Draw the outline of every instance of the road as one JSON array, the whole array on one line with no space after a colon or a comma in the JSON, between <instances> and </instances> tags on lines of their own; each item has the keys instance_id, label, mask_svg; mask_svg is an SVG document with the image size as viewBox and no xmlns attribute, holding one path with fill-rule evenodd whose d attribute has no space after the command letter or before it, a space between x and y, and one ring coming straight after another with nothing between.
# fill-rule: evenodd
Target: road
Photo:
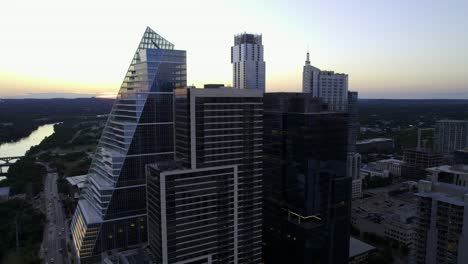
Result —
<instances>
[{"instance_id":1,"label":"road","mask_svg":"<svg viewBox=\"0 0 468 264\"><path fill-rule=\"evenodd\" d=\"M66 264L70 263L69 259L67 246L68 230L67 220L63 211L62 205L60 201L56 181L58 177L57 173L50 172L49 168L46 166L48 169L48 173L45 180L44 187L44 193L46 206L47 222L44 233L42 248L42 253L44 257L44 263L49 263Z\"/></svg>"}]
</instances>

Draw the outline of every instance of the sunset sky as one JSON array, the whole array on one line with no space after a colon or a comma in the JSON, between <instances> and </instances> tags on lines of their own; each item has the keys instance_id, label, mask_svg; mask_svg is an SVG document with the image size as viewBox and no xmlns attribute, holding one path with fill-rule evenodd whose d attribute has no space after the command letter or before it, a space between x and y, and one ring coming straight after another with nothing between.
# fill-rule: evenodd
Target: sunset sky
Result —
<instances>
[{"instance_id":1,"label":"sunset sky","mask_svg":"<svg viewBox=\"0 0 468 264\"><path fill-rule=\"evenodd\" d=\"M302 66L308 45L312 64L323 70L332 70L349 74L349 89L359 91L361 98L468 98L468 0L433 1L429 0L304 0L300 1L252 0L223 1L217 0L140 1L96 0L65 1L45 0L10 0L0 2L0 97L37 95L54 97L54 93L75 93L83 96L116 94L145 28L149 26L180 49L187 50L188 84L201 86L205 83L217 83L232 84L232 67L230 63L230 47L233 42L233 35L245 31L263 34L266 66L267 91L301 91Z\"/></svg>"}]
</instances>

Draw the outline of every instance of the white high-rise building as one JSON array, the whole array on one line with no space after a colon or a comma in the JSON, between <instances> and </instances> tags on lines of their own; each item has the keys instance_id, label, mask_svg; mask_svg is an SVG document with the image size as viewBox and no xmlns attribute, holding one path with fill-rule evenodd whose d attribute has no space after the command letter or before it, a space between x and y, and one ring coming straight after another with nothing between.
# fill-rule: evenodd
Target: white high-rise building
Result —
<instances>
[{"instance_id":1,"label":"white high-rise building","mask_svg":"<svg viewBox=\"0 0 468 264\"><path fill-rule=\"evenodd\" d=\"M234 36L234 45L231 49L231 61L233 65L233 87L240 89L257 89L265 91L265 63L263 57L262 35L244 33Z\"/></svg>"},{"instance_id":2,"label":"white high-rise building","mask_svg":"<svg viewBox=\"0 0 468 264\"><path fill-rule=\"evenodd\" d=\"M323 101L329 105L329 110L334 111L346 111L348 102L348 75L346 74L336 73L332 71L322 71L310 64L309 54L307 51L307 58L303 70L303 93L312 93L314 97L319 97L323 99Z\"/></svg>"},{"instance_id":3,"label":"white high-rise building","mask_svg":"<svg viewBox=\"0 0 468 264\"><path fill-rule=\"evenodd\" d=\"M443 154L452 154L455 150L459 150L468 147L468 120L440 120L436 122L435 131L435 150Z\"/></svg>"},{"instance_id":4,"label":"white high-rise building","mask_svg":"<svg viewBox=\"0 0 468 264\"><path fill-rule=\"evenodd\" d=\"M416 264L432 264L441 263L460 264L468 263L468 165L459 164L451 166L449 165L440 166L427 169L430 176L430 180L423 180L419 181L418 205L417 210L416 233L417 234L412 262Z\"/></svg>"},{"instance_id":5,"label":"white high-rise building","mask_svg":"<svg viewBox=\"0 0 468 264\"><path fill-rule=\"evenodd\" d=\"M347 175L352 177L353 181L355 179L360 179L360 170L361 160L361 156L359 153L355 152L348 152L347 159Z\"/></svg>"}]
</instances>

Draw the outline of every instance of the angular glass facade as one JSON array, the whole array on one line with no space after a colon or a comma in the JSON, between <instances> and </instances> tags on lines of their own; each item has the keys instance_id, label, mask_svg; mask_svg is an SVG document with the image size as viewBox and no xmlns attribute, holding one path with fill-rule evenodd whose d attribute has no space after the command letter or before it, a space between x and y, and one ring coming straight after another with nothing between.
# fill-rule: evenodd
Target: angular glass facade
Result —
<instances>
[{"instance_id":1,"label":"angular glass facade","mask_svg":"<svg viewBox=\"0 0 468 264\"><path fill-rule=\"evenodd\" d=\"M75 248L82 263L100 261L100 253L108 250L131 247L147 241L146 206L146 189L145 164L174 159L173 88L186 86L186 51L174 50L174 45L157 34L148 27L143 36L122 84L103 132L90 168L87 181L81 195L71 226Z\"/></svg>"},{"instance_id":2,"label":"angular glass facade","mask_svg":"<svg viewBox=\"0 0 468 264\"><path fill-rule=\"evenodd\" d=\"M279 93L266 93L264 101L264 221L264 263L348 263L350 222L351 190L351 178L346 175L347 147L347 114L343 113L322 111L323 106L318 99L309 94Z\"/></svg>"}]
</instances>

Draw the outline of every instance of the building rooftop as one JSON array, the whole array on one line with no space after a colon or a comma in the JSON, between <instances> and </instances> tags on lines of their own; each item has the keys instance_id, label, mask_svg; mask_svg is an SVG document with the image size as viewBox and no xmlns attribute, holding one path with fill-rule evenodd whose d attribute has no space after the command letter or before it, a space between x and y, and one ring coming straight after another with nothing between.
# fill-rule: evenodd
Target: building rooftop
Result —
<instances>
[{"instance_id":1,"label":"building rooftop","mask_svg":"<svg viewBox=\"0 0 468 264\"><path fill-rule=\"evenodd\" d=\"M184 96L189 92L192 96L203 97L263 97L263 91L256 89L240 89L234 88L230 86L226 86L206 88L200 88L193 86L186 86L188 87L179 88L175 89L176 95L180 95Z\"/></svg>"},{"instance_id":2,"label":"building rooftop","mask_svg":"<svg viewBox=\"0 0 468 264\"><path fill-rule=\"evenodd\" d=\"M10 187L1 187L0 190L0 196L5 196L9 197L10 191Z\"/></svg>"},{"instance_id":3,"label":"building rooftop","mask_svg":"<svg viewBox=\"0 0 468 264\"><path fill-rule=\"evenodd\" d=\"M321 98L315 97L312 94L308 93L282 92L276 92L272 93L265 93L264 98L264 106L265 112L285 112L293 113L291 112L300 113L322 112L328 110L328 105L323 102Z\"/></svg>"},{"instance_id":4,"label":"building rooftop","mask_svg":"<svg viewBox=\"0 0 468 264\"><path fill-rule=\"evenodd\" d=\"M373 138L371 139L366 139L357 141L356 144L363 144L379 142L393 141L393 139L389 138Z\"/></svg>"},{"instance_id":5,"label":"building rooftop","mask_svg":"<svg viewBox=\"0 0 468 264\"><path fill-rule=\"evenodd\" d=\"M175 171L187 169L183 164L177 161L171 160L167 161L163 161L155 163L149 164L147 166L152 168L156 170L161 172L168 171Z\"/></svg>"},{"instance_id":6,"label":"building rooftop","mask_svg":"<svg viewBox=\"0 0 468 264\"><path fill-rule=\"evenodd\" d=\"M382 173L387 171L388 173L388 170L377 167L376 165L372 163L367 164L362 162L360 170L361 169L363 171L376 172L380 172Z\"/></svg>"},{"instance_id":7,"label":"building rooftop","mask_svg":"<svg viewBox=\"0 0 468 264\"><path fill-rule=\"evenodd\" d=\"M350 258L361 255L365 253L371 252L371 251L375 250L375 247L357 239L350 237L349 250L349 256Z\"/></svg>"},{"instance_id":8,"label":"building rooftop","mask_svg":"<svg viewBox=\"0 0 468 264\"><path fill-rule=\"evenodd\" d=\"M102 222L101 216L97 213L95 208L85 199L80 199L78 202L82 212L83 217L84 217L87 224L93 224Z\"/></svg>"},{"instance_id":9,"label":"building rooftop","mask_svg":"<svg viewBox=\"0 0 468 264\"><path fill-rule=\"evenodd\" d=\"M390 158L392 159L385 159L376 161L379 162L390 163L394 164L399 165L403 164L403 161L401 160Z\"/></svg>"},{"instance_id":10,"label":"building rooftop","mask_svg":"<svg viewBox=\"0 0 468 264\"><path fill-rule=\"evenodd\" d=\"M203 88L207 89L220 88L225 87L224 84L204 84L204 87Z\"/></svg>"},{"instance_id":11,"label":"building rooftop","mask_svg":"<svg viewBox=\"0 0 468 264\"><path fill-rule=\"evenodd\" d=\"M406 147L405 152L411 152L409 151L413 152L426 153L431 154L440 155L440 154L436 152L432 149L428 148L424 148L420 147L421 148L414 147L416 148L407 148Z\"/></svg>"},{"instance_id":12,"label":"building rooftop","mask_svg":"<svg viewBox=\"0 0 468 264\"><path fill-rule=\"evenodd\" d=\"M66 177L66 180L73 186L75 186L80 189L84 187L84 184L88 176L89 175L78 175L80 176Z\"/></svg>"},{"instance_id":13,"label":"building rooftop","mask_svg":"<svg viewBox=\"0 0 468 264\"><path fill-rule=\"evenodd\" d=\"M347 74L343 73L335 73L334 71L328 70L325 70L321 71L321 74L328 75L335 75L335 76L337 75L345 77L348 76Z\"/></svg>"},{"instance_id":14,"label":"building rooftop","mask_svg":"<svg viewBox=\"0 0 468 264\"><path fill-rule=\"evenodd\" d=\"M130 250L119 253L119 257L120 263L125 264L147 264L151 263L150 258L146 252L142 249L133 249L135 250Z\"/></svg>"},{"instance_id":15,"label":"building rooftop","mask_svg":"<svg viewBox=\"0 0 468 264\"><path fill-rule=\"evenodd\" d=\"M437 183L434 191L426 192L420 192L416 194L417 196L430 198L447 203L460 206L465 206L464 197L455 194L455 192L460 191L459 189L464 187L457 186L452 184ZM445 188L444 192L439 192L437 191L437 187L443 187L441 186L452 188L454 192L454 194L445 193L450 189ZM460 190L463 192L468 190L465 187L464 190Z\"/></svg>"},{"instance_id":16,"label":"building rooftop","mask_svg":"<svg viewBox=\"0 0 468 264\"><path fill-rule=\"evenodd\" d=\"M437 123L441 122L456 123L468 123L468 120L438 120Z\"/></svg>"},{"instance_id":17,"label":"building rooftop","mask_svg":"<svg viewBox=\"0 0 468 264\"><path fill-rule=\"evenodd\" d=\"M260 34L256 34L248 33L244 32L237 35L235 35L234 40L235 45L246 44L262 44L262 35Z\"/></svg>"},{"instance_id":18,"label":"building rooftop","mask_svg":"<svg viewBox=\"0 0 468 264\"><path fill-rule=\"evenodd\" d=\"M435 167L428 168L426 169L428 172L441 171L454 174L460 174L460 173L464 174L468 174L468 165L466 164L459 164L455 165L443 165Z\"/></svg>"},{"instance_id":19,"label":"building rooftop","mask_svg":"<svg viewBox=\"0 0 468 264\"><path fill-rule=\"evenodd\" d=\"M367 191L366 193L372 196L358 200L352 202L352 214L362 219L366 219L369 223L372 222L374 216L378 216L383 222L397 221L403 223L408 223L416 214L416 207L417 200L415 194L408 192L399 193L391 195L392 191L398 191L402 189L400 185L394 185L394 186L383 188L374 192Z\"/></svg>"}]
</instances>

